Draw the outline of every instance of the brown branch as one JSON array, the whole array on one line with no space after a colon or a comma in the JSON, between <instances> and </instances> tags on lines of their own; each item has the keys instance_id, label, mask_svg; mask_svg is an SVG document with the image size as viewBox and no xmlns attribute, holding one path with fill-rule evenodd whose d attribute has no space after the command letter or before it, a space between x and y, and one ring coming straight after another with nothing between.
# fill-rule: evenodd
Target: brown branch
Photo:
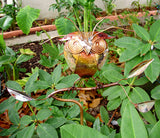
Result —
<instances>
[{"instance_id":1,"label":"brown branch","mask_svg":"<svg viewBox=\"0 0 160 138\"><path fill-rule=\"evenodd\" d=\"M66 102L72 102L78 105L80 109L80 124L83 125L83 108L81 104L77 101L72 99L62 99L57 97L53 95L52 94L52 98L53 98L59 101Z\"/></svg>"},{"instance_id":2,"label":"brown branch","mask_svg":"<svg viewBox=\"0 0 160 138\"><path fill-rule=\"evenodd\" d=\"M112 116L107 124L109 126L114 117L116 113L118 108L116 109L114 110L116 111L114 111Z\"/></svg>"},{"instance_id":3,"label":"brown branch","mask_svg":"<svg viewBox=\"0 0 160 138\"><path fill-rule=\"evenodd\" d=\"M74 87L69 88L65 88L57 90L48 95L48 97L47 98L53 97L51 96L53 95L60 92L69 91L73 90L80 91L78 90L86 91L95 90L103 88L111 87L112 86L119 85L119 82L114 82L116 83L105 84L99 87L90 87L86 88L80 87L76 87L72 88Z\"/></svg>"}]
</instances>

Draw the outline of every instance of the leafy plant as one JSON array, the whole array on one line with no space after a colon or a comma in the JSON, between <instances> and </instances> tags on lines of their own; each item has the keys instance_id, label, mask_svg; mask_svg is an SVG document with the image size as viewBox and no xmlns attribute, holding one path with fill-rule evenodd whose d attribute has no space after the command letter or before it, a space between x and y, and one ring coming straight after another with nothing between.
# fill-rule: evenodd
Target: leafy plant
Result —
<instances>
[{"instance_id":1,"label":"leafy plant","mask_svg":"<svg viewBox=\"0 0 160 138\"><path fill-rule=\"evenodd\" d=\"M153 1L154 0L147 0L147 5L150 9Z\"/></svg>"},{"instance_id":2,"label":"leafy plant","mask_svg":"<svg viewBox=\"0 0 160 138\"><path fill-rule=\"evenodd\" d=\"M58 137L59 133L60 126L64 125L65 124L75 124L75 122L79 120L75 118L79 115L79 108L75 105L71 103L59 102L56 101L52 99L48 99L41 101L32 101L28 102L28 106L32 112L32 115L26 115L21 118L20 119L17 111L22 107L22 102L18 102L18 106L17 104L12 104L16 102L17 101L9 97L9 99L4 102L0 104L1 108L0 113L2 113L7 109L8 109L12 116L9 115L10 120L15 124L8 129L4 130L0 133L1 136L9 135L16 136L26 135L27 137L31 137L34 135L38 135L39 137L43 137L44 135ZM35 94L40 90L46 89L45 93L47 93L45 95L41 95L38 99L42 99L46 97L52 92L56 89L64 88L72 86L74 82L78 77L78 75L73 74L69 76L63 77L65 76L61 76L61 65L58 65L51 74L39 69L38 68L34 70L32 75L29 78L25 85L25 89L24 89L27 94L31 94L31 92L35 91ZM22 92L22 88L17 82L13 81L7 81L7 86L13 89L15 89ZM71 93L66 92L62 97L67 99L71 98L75 98L76 99L75 97L77 93L74 91L75 92ZM37 113L33 112L34 107Z\"/></svg>"},{"instance_id":3,"label":"leafy plant","mask_svg":"<svg viewBox=\"0 0 160 138\"><path fill-rule=\"evenodd\" d=\"M20 28L23 32L23 33L28 34L30 32L30 28L32 27L33 20L34 22L38 17L40 13L40 11L41 10L32 8L29 6L27 6L21 9L20 10L17 15L16 17L17 23Z\"/></svg>"},{"instance_id":4,"label":"leafy plant","mask_svg":"<svg viewBox=\"0 0 160 138\"><path fill-rule=\"evenodd\" d=\"M141 8L140 0L135 1L137 0L133 1L131 4L131 6L132 6L138 9L139 11Z\"/></svg>"},{"instance_id":5,"label":"leafy plant","mask_svg":"<svg viewBox=\"0 0 160 138\"><path fill-rule=\"evenodd\" d=\"M124 73L126 77L132 68L136 64L147 59L153 58L155 59L149 68L146 69L145 74L149 80L153 83L157 78L158 77L160 72L159 73L160 64L158 55L159 47L159 37L158 39L159 32L159 28L160 28L159 24L160 20L157 20L150 28L149 32L148 32L143 28L140 26L136 24L133 24L133 28L139 38L141 38L141 40L140 40L137 38L127 37L123 37L115 41L115 45L126 49L120 56L119 60L121 61L119 62L126 62L125 68L125 72Z\"/></svg>"},{"instance_id":6,"label":"leafy plant","mask_svg":"<svg viewBox=\"0 0 160 138\"><path fill-rule=\"evenodd\" d=\"M2 30L2 34L0 37L0 45L1 49L0 54L0 66L2 70L6 72L9 80L11 79L15 80L18 79L18 73L20 69L18 66L18 64L20 64L23 62L25 62L32 58L35 53L28 49L24 50L25 49L20 49L20 55L16 54L11 48L7 47L3 38L3 31L8 29L11 26L13 18L12 18L9 16L5 16L0 19L0 27ZM17 21L19 26L25 34L28 34L30 31L30 29L34 20L38 18L39 14L39 10L34 9L28 6L25 7L19 11L17 17L16 15L16 19ZM26 19L26 21L23 20ZM24 17L25 15L25 19Z\"/></svg>"},{"instance_id":7,"label":"leafy plant","mask_svg":"<svg viewBox=\"0 0 160 138\"><path fill-rule=\"evenodd\" d=\"M5 4L3 8L1 8L0 13L5 14L4 19L6 17L10 17L12 20L12 24L10 24L11 28L14 29L15 29L16 17L18 12L20 8L20 5L15 2L17 1L13 0L12 0L13 4Z\"/></svg>"},{"instance_id":8,"label":"leafy plant","mask_svg":"<svg viewBox=\"0 0 160 138\"><path fill-rule=\"evenodd\" d=\"M107 14L108 15L112 14L114 8L116 7L115 4L112 3L116 0L102 0L105 6L105 10Z\"/></svg>"},{"instance_id":9,"label":"leafy plant","mask_svg":"<svg viewBox=\"0 0 160 138\"><path fill-rule=\"evenodd\" d=\"M0 35L0 40L1 46L0 44L1 49L0 54L0 67L2 70L2 72L6 72L9 80L11 79L15 80L19 78L19 72L21 69L18 65L22 63L27 61L32 58L35 53L33 52L29 49L20 49L20 55L19 55L10 48L6 46L2 35Z\"/></svg>"},{"instance_id":10,"label":"leafy plant","mask_svg":"<svg viewBox=\"0 0 160 138\"><path fill-rule=\"evenodd\" d=\"M160 66L159 57L159 34L160 25L159 20L152 24L149 31L146 30L142 27L136 24L131 23L136 34L136 38L130 37L123 37L115 41L115 45L122 51L118 52L114 50L120 55L119 62L125 62L125 69L119 67L113 64L105 64L101 70L96 72L93 76L105 85L94 87L95 83L92 79L82 82L82 86L91 86L91 88L79 88L79 83L73 83L80 77L76 74L66 75L64 72L66 64L64 58L61 54L63 51L63 46L56 46L52 44L43 44L43 53L41 57L40 63L45 66L50 67L55 67L53 72L49 73L43 70L37 68L33 69L27 78L24 83L19 84L21 80L16 81L8 81L6 84L10 91L11 95L17 99L27 101L27 108L31 108L28 114L20 118L17 111L22 107L23 103L17 101L11 97L0 104L0 113L2 113L8 108L9 118L13 125L8 129L3 130L0 134L2 136L10 135L13 137L22 137L22 135L26 137L54 137L122 137L126 138L131 137L154 137L159 136L159 127L160 112L159 108L160 104L159 90L159 86L148 92L141 87L143 85L151 81L152 83L156 81L159 75ZM57 98L71 99L78 100L77 95L77 90L95 90L105 98L107 97L107 105L100 107L101 122L99 118L95 118L85 112L84 115L85 120L81 120L86 125L85 119L93 123L93 129L86 126L81 126L78 124L80 121L79 116L80 112L78 106L74 104L66 102L61 102L50 98L50 97ZM77 18L77 23L80 20L79 24L80 30L85 32L92 31L92 20L89 15L91 11L90 7L93 1L82 1L82 5L84 6L84 27L80 25L82 24L81 18ZM69 30L76 31L65 21L65 18L61 18L56 21L56 24L62 34L67 34ZM111 122L116 121L117 126L121 128L118 132L110 127ZM117 111L120 111L120 115L118 120L113 120ZM32 13L36 13L36 17L39 10L34 10L29 8ZM64 28L61 28L59 21L63 21ZM26 53L27 52L21 49L21 54ZM114 34L119 37L123 35L115 33ZM153 111L151 109L155 102L155 107ZM72 0L70 5L74 6L74 2ZM145 75L138 76L145 71ZM5 49L5 45L2 43L2 48ZM99 88L105 88L101 91L98 91ZM113 112L112 118L108 113L110 113ZM68 36L76 36L74 33ZM28 34L28 29L24 30ZM77 53L73 56L76 58ZM68 92L68 90L72 90L72 92ZM88 21L91 21L89 26ZM13 91L17 92L15 95ZM27 22L28 28L30 27ZM64 94L61 92L65 91Z\"/></svg>"}]
</instances>

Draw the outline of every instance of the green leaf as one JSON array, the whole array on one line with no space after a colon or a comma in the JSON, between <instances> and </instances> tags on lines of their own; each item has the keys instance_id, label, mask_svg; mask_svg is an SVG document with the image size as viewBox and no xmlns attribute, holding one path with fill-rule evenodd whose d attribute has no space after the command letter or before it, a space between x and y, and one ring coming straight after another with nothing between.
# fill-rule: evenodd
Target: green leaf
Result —
<instances>
[{"instance_id":1,"label":"green leaf","mask_svg":"<svg viewBox=\"0 0 160 138\"><path fill-rule=\"evenodd\" d=\"M7 46L5 50L6 55L9 56L14 56L15 57L16 56L16 52L11 48Z\"/></svg>"},{"instance_id":2,"label":"green leaf","mask_svg":"<svg viewBox=\"0 0 160 138\"><path fill-rule=\"evenodd\" d=\"M97 117L93 125L93 129L94 129L100 132L100 122L99 117Z\"/></svg>"},{"instance_id":3,"label":"green leaf","mask_svg":"<svg viewBox=\"0 0 160 138\"><path fill-rule=\"evenodd\" d=\"M68 115L66 115L70 118L73 118L78 116L80 114L80 110L78 105L74 104L67 112L68 112Z\"/></svg>"},{"instance_id":4,"label":"green leaf","mask_svg":"<svg viewBox=\"0 0 160 138\"><path fill-rule=\"evenodd\" d=\"M160 126L160 120L159 120L152 129L149 135L149 138L156 138L160 137L160 132L159 134Z\"/></svg>"},{"instance_id":5,"label":"green leaf","mask_svg":"<svg viewBox=\"0 0 160 138\"><path fill-rule=\"evenodd\" d=\"M52 111L51 113L50 109L40 109L37 114L37 118L42 121L43 120L47 119L48 118L52 115Z\"/></svg>"},{"instance_id":6,"label":"green leaf","mask_svg":"<svg viewBox=\"0 0 160 138\"><path fill-rule=\"evenodd\" d=\"M46 89L50 87L50 85L45 81L38 80L35 84L38 91L39 88L39 90Z\"/></svg>"},{"instance_id":7,"label":"green leaf","mask_svg":"<svg viewBox=\"0 0 160 138\"><path fill-rule=\"evenodd\" d=\"M104 121L106 125L107 124L109 120L109 116L108 113L104 107L105 106L101 106L100 109L100 114L103 121L103 123Z\"/></svg>"},{"instance_id":8,"label":"green leaf","mask_svg":"<svg viewBox=\"0 0 160 138\"><path fill-rule=\"evenodd\" d=\"M32 58L34 57L30 55L22 55L24 54L20 55L17 59L16 64L21 64L19 63L25 62L31 59Z\"/></svg>"},{"instance_id":9,"label":"green leaf","mask_svg":"<svg viewBox=\"0 0 160 138\"><path fill-rule=\"evenodd\" d=\"M122 76L123 75L118 72L119 71L113 70L107 70L103 72L103 76L108 80L111 82L115 82L120 80L125 78Z\"/></svg>"},{"instance_id":10,"label":"green leaf","mask_svg":"<svg viewBox=\"0 0 160 138\"><path fill-rule=\"evenodd\" d=\"M30 6L27 6L21 9L20 10L17 15L16 17L17 23L20 28L23 32L23 33L28 34L29 34L30 30L30 29L32 26L33 21L34 21L38 18L40 14L40 10L38 9L31 8Z\"/></svg>"},{"instance_id":11,"label":"green leaf","mask_svg":"<svg viewBox=\"0 0 160 138\"><path fill-rule=\"evenodd\" d=\"M40 59L41 58L39 62L41 65L51 68L51 67L55 67L53 66L57 64L57 60L54 60L50 57L47 58L45 55L40 55Z\"/></svg>"},{"instance_id":12,"label":"green leaf","mask_svg":"<svg viewBox=\"0 0 160 138\"><path fill-rule=\"evenodd\" d=\"M56 129L55 131L55 127L54 129L50 124L42 123L44 124L39 124L37 128L37 133L40 138L54 138L52 137L57 138L58 138L58 135Z\"/></svg>"},{"instance_id":13,"label":"green leaf","mask_svg":"<svg viewBox=\"0 0 160 138\"><path fill-rule=\"evenodd\" d=\"M30 79L26 82L25 89L26 93L29 93L35 90L37 90L37 85L36 87L35 82L37 79L39 74L37 70L36 72L32 74L29 78Z\"/></svg>"},{"instance_id":14,"label":"green leaf","mask_svg":"<svg viewBox=\"0 0 160 138\"><path fill-rule=\"evenodd\" d=\"M72 87L77 79L79 79L79 76L76 74L73 74L69 75L63 78L59 83L63 83L66 84L67 87Z\"/></svg>"},{"instance_id":15,"label":"green leaf","mask_svg":"<svg viewBox=\"0 0 160 138\"><path fill-rule=\"evenodd\" d=\"M18 112L14 109L16 108L11 108L8 113L9 114L9 118L12 123L18 125L20 120Z\"/></svg>"},{"instance_id":16,"label":"green leaf","mask_svg":"<svg viewBox=\"0 0 160 138\"><path fill-rule=\"evenodd\" d=\"M115 109L119 107L121 103L121 99L119 98L115 98L117 99L111 100L109 101L107 105L107 109L110 111Z\"/></svg>"},{"instance_id":17,"label":"green leaf","mask_svg":"<svg viewBox=\"0 0 160 138\"><path fill-rule=\"evenodd\" d=\"M6 30L11 26L13 19L13 18L9 16L5 16L1 18L0 19L0 27L2 30Z\"/></svg>"},{"instance_id":18,"label":"green leaf","mask_svg":"<svg viewBox=\"0 0 160 138\"><path fill-rule=\"evenodd\" d=\"M61 138L105 138L107 137L96 130L89 127L76 124L68 124L70 125L65 125L60 128Z\"/></svg>"},{"instance_id":19,"label":"green leaf","mask_svg":"<svg viewBox=\"0 0 160 138\"><path fill-rule=\"evenodd\" d=\"M150 101L150 98L147 92L141 88L139 87L135 87L134 86L133 91L130 96L131 100L135 103L139 103L147 101Z\"/></svg>"},{"instance_id":20,"label":"green leaf","mask_svg":"<svg viewBox=\"0 0 160 138\"><path fill-rule=\"evenodd\" d=\"M29 48L25 49L22 48L19 50L21 54L26 55L35 55L37 54L30 49Z\"/></svg>"},{"instance_id":21,"label":"green leaf","mask_svg":"<svg viewBox=\"0 0 160 138\"><path fill-rule=\"evenodd\" d=\"M134 89L133 87L133 91L130 96L131 100L135 103L139 103L147 101L150 101L151 100L147 92L141 88L139 87L135 87ZM143 113L141 113L144 118L147 119L145 120L151 123L151 124L155 124L156 122L156 118L155 117L151 112L150 110L149 112Z\"/></svg>"},{"instance_id":22,"label":"green leaf","mask_svg":"<svg viewBox=\"0 0 160 138\"><path fill-rule=\"evenodd\" d=\"M104 124L101 128L101 133L107 136L111 133L110 132L109 128L105 125Z\"/></svg>"},{"instance_id":23,"label":"green leaf","mask_svg":"<svg viewBox=\"0 0 160 138\"><path fill-rule=\"evenodd\" d=\"M29 124L33 121L31 116L27 115L23 116L20 120L20 124L25 126Z\"/></svg>"},{"instance_id":24,"label":"green leaf","mask_svg":"<svg viewBox=\"0 0 160 138\"><path fill-rule=\"evenodd\" d=\"M1 103L0 104L0 114L5 113L3 112L7 109L8 111L11 107L12 109L15 103L15 99L12 97L11 97Z\"/></svg>"},{"instance_id":25,"label":"green leaf","mask_svg":"<svg viewBox=\"0 0 160 138\"><path fill-rule=\"evenodd\" d=\"M4 129L0 132L0 136L7 136L13 134L14 132L18 130L18 126L16 126L12 125L9 129Z\"/></svg>"},{"instance_id":26,"label":"green leaf","mask_svg":"<svg viewBox=\"0 0 160 138\"><path fill-rule=\"evenodd\" d=\"M45 122L51 125L52 127L57 128L58 128L67 122L67 119L63 117L54 117L49 119Z\"/></svg>"},{"instance_id":27,"label":"green leaf","mask_svg":"<svg viewBox=\"0 0 160 138\"><path fill-rule=\"evenodd\" d=\"M63 17L62 17L58 19L56 19L55 24L59 35L64 35L68 34L72 32L75 32L76 30L76 28L72 22L67 19ZM73 21L74 21L74 18L69 18Z\"/></svg>"},{"instance_id":28,"label":"green leaf","mask_svg":"<svg viewBox=\"0 0 160 138\"><path fill-rule=\"evenodd\" d=\"M145 43L147 44L142 43L142 47L140 51L141 51L141 56L145 55L151 48L151 44L149 43Z\"/></svg>"},{"instance_id":29,"label":"green leaf","mask_svg":"<svg viewBox=\"0 0 160 138\"><path fill-rule=\"evenodd\" d=\"M60 79L61 75L61 65L59 64L54 70L52 74L52 82L55 84L57 84Z\"/></svg>"},{"instance_id":30,"label":"green leaf","mask_svg":"<svg viewBox=\"0 0 160 138\"><path fill-rule=\"evenodd\" d=\"M143 77L139 77L141 78L135 80L134 83L134 85L143 85L147 83L148 82L150 81L144 76Z\"/></svg>"},{"instance_id":31,"label":"green leaf","mask_svg":"<svg viewBox=\"0 0 160 138\"><path fill-rule=\"evenodd\" d=\"M149 31L151 38L152 41L159 41L160 39L159 35L160 37L160 20L156 20L158 21L154 22L150 28L150 31Z\"/></svg>"},{"instance_id":32,"label":"green leaf","mask_svg":"<svg viewBox=\"0 0 160 138\"><path fill-rule=\"evenodd\" d=\"M160 100L160 85L158 85L158 86L153 89L152 88L151 95L151 96L153 99Z\"/></svg>"},{"instance_id":33,"label":"green leaf","mask_svg":"<svg viewBox=\"0 0 160 138\"><path fill-rule=\"evenodd\" d=\"M53 48L51 45L47 44L43 44L44 51L45 49L47 53L48 51L50 58L51 56L52 60L55 60L59 54L59 51L57 47L56 46L55 44Z\"/></svg>"},{"instance_id":34,"label":"green leaf","mask_svg":"<svg viewBox=\"0 0 160 138\"><path fill-rule=\"evenodd\" d=\"M56 89L60 89L67 88L69 86L67 84L63 83L58 83L55 87Z\"/></svg>"},{"instance_id":35,"label":"green leaf","mask_svg":"<svg viewBox=\"0 0 160 138\"><path fill-rule=\"evenodd\" d=\"M140 138L144 137L147 138L148 136L145 126L139 115L133 105L129 102L126 106L122 117L121 126L121 135L123 138L134 137Z\"/></svg>"},{"instance_id":36,"label":"green leaf","mask_svg":"<svg viewBox=\"0 0 160 138\"><path fill-rule=\"evenodd\" d=\"M7 86L7 87L18 91L22 91L22 87L19 85L20 84L15 81L13 81L9 80L9 82L8 80L6 84Z\"/></svg>"},{"instance_id":37,"label":"green leaf","mask_svg":"<svg viewBox=\"0 0 160 138\"><path fill-rule=\"evenodd\" d=\"M123 117L123 115L124 111L127 105L130 101L129 102L128 98L127 98L123 100L121 105L120 112Z\"/></svg>"},{"instance_id":38,"label":"green leaf","mask_svg":"<svg viewBox=\"0 0 160 138\"><path fill-rule=\"evenodd\" d=\"M3 35L0 35L0 48L5 51L6 47L6 44L3 38Z\"/></svg>"},{"instance_id":39,"label":"green leaf","mask_svg":"<svg viewBox=\"0 0 160 138\"><path fill-rule=\"evenodd\" d=\"M157 43L153 45L153 46L157 48L158 49L160 49L160 42Z\"/></svg>"},{"instance_id":40,"label":"green leaf","mask_svg":"<svg viewBox=\"0 0 160 138\"><path fill-rule=\"evenodd\" d=\"M107 89L103 92L102 96L108 96L108 98L106 99L110 100L114 99L120 96L121 94L122 91L123 93L123 89L119 86L115 86L111 87Z\"/></svg>"},{"instance_id":41,"label":"green leaf","mask_svg":"<svg viewBox=\"0 0 160 138\"><path fill-rule=\"evenodd\" d=\"M124 90L121 88L121 95L120 95L121 100L124 100L126 98L126 93L129 94L131 88L130 88L130 86L122 86L124 88ZM125 93L125 92L127 92ZM124 91L125 90L125 91Z\"/></svg>"},{"instance_id":42,"label":"green leaf","mask_svg":"<svg viewBox=\"0 0 160 138\"><path fill-rule=\"evenodd\" d=\"M131 37L123 37L121 38L116 40L114 44L119 47L130 49L135 49L140 46L142 42L139 40L135 38Z\"/></svg>"},{"instance_id":43,"label":"green leaf","mask_svg":"<svg viewBox=\"0 0 160 138\"><path fill-rule=\"evenodd\" d=\"M95 121L95 117L94 117L85 111L83 111L84 117L87 121L89 121L93 123Z\"/></svg>"},{"instance_id":44,"label":"green leaf","mask_svg":"<svg viewBox=\"0 0 160 138\"><path fill-rule=\"evenodd\" d=\"M141 114L145 120L151 124L153 124L154 125L157 121L155 116L151 111L147 111L149 112L141 113Z\"/></svg>"},{"instance_id":45,"label":"green leaf","mask_svg":"<svg viewBox=\"0 0 160 138\"><path fill-rule=\"evenodd\" d=\"M137 48L132 47L125 50L121 55L119 59L120 62L123 62L128 61L140 54L140 51L142 47L142 45L139 47L135 47Z\"/></svg>"},{"instance_id":46,"label":"green leaf","mask_svg":"<svg viewBox=\"0 0 160 138\"><path fill-rule=\"evenodd\" d=\"M52 80L51 82L52 78L51 75L47 72L43 70L40 69L39 72L39 76L41 81L45 81L46 82L50 85L52 85Z\"/></svg>"},{"instance_id":47,"label":"green leaf","mask_svg":"<svg viewBox=\"0 0 160 138\"><path fill-rule=\"evenodd\" d=\"M33 124L31 125L27 127L26 127L17 133L17 138L22 138L23 137L28 138L32 138L33 135L35 130L35 124Z\"/></svg>"},{"instance_id":48,"label":"green leaf","mask_svg":"<svg viewBox=\"0 0 160 138\"><path fill-rule=\"evenodd\" d=\"M107 61L101 69L102 71L109 70L115 70L119 72L121 72L122 68L119 67L113 63L108 64Z\"/></svg>"},{"instance_id":49,"label":"green leaf","mask_svg":"<svg viewBox=\"0 0 160 138\"><path fill-rule=\"evenodd\" d=\"M136 24L133 24L132 26L137 35L144 40L149 41L150 40L150 36L148 32L142 27Z\"/></svg>"},{"instance_id":50,"label":"green leaf","mask_svg":"<svg viewBox=\"0 0 160 138\"><path fill-rule=\"evenodd\" d=\"M1 56L0 57L0 65L7 64L14 62L16 58L11 56L5 55Z\"/></svg>"},{"instance_id":51,"label":"green leaf","mask_svg":"<svg viewBox=\"0 0 160 138\"><path fill-rule=\"evenodd\" d=\"M160 107L159 109L160 105L160 100L156 100L155 103L155 111L158 118L160 121Z\"/></svg>"},{"instance_id":52,"label":"green leaf","mask_svg":"<svg viewBox=\"0 0 160 138\"><path fill-rule=\"evenodd\" d=\"M149 80L153 83L158 77L160 73L160 61L158 56L156 52L155 51L151 51L149 52L145 55L144 60L150 59L154 59L154 60L147 68L144 72L145 72L145 74Z\"/></svg>"}]
</instances>

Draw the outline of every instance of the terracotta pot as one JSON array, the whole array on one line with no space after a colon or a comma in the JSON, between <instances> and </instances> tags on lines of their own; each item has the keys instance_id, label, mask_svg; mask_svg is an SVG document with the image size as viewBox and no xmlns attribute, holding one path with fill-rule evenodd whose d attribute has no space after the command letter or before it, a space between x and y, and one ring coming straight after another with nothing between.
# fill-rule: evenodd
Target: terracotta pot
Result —
<instances>
[{"instance_id":1,"label":"terracotta pot","mask_svg":"<svg viewBox=\"0 0 160 138\"><path fill-rule=\"evenodd\" d=\"M16 31L5 32L3 33L4 39L11 38L18 36L24 35L24 33L20 30L14 30ZM119 20L119 18L117 17L124 18L126 17L121 15L117 15L115 16L109 16L97 18L97 20L101 20L103 18L110 19L110 21ZM52 31L56 30L56 26L54 25L47 25L43 26L40 26L47 31ZM35 27L30 29L30 34L32 34L36 32L36 31L40 31L43 30L39 27ZM148 16L155 15L157 15L157 10L153 10L155 11L149 11L149 12ZM141 17L145 15L145 12L139 12L137 15L137 17Z\"/></svg>"}]
</instances>

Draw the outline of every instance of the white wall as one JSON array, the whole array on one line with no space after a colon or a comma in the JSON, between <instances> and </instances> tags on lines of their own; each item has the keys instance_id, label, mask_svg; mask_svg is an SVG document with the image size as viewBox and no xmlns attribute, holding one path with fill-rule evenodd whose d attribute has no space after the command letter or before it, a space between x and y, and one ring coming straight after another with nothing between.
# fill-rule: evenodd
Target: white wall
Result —
<instances>
[{"instance_id":1,"label":"white wall","mask_svg":"<svg viewBox=\"0 0 160 138\"><path fill-rule=\"evenodd\" d=\"M40 19L49 18L55 18L58 14L58 12L56 11L52 12L54 11L49 11L49 6L54 3L56 3L55 0L22 0L22 7L27 6L25 5L29 5L34 8L40 9L41 13L40 11L40 15L39 17ZM132 8L131 7L131 3L136 0L115 0L114 4L116 5L116 9ZM102 0L95 0L95 4L99 7L104 10L105 9ZM141 5L142 4L146 4L147 0L140 0ZM10 2L11 4L12 0L7 0L9 4ZM155 1L157 0L152 0Z\"/></svg>"}]
</instances>

